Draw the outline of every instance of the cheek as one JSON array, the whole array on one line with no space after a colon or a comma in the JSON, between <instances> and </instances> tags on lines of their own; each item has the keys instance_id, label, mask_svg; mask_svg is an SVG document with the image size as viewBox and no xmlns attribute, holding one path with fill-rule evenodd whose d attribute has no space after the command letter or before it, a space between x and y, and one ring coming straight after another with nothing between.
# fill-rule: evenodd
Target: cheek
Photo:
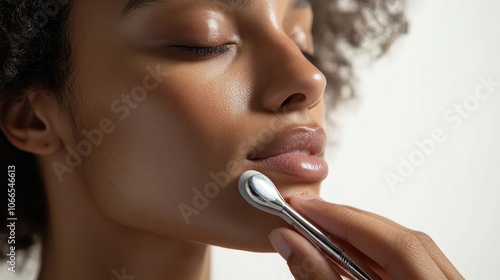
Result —
<instances>
[{"instance_id":1,"label":"cheek","mask_svg":"<svg viewBox=\"0 0 500 280\"><path fill-rule=\"evenodd\" d=\"M190 196L189 192L191 188L199 183L200 179L194 175L201 173L203 167L198 159L202 152L200 145L190 129L184 125L180 116L158 104L151 102L144 102L131 113L130 117L122 121L117 122L115 131L108 141L103 142L99 152L95 153L89 162L95 163L87 169L89 174L98 174L98 181L88 182L102 208L117 219L127 223L147 220L143 216L165 219L170 223L176 223L178 218L177 204Z\"/></svg>"},{"instance_id":2,"label":"cheek","mask_svg":"<svg viewBox=\"0 0 500 280\"><path fill-rule=\"evenodd\" d=\"M110 120L112 131L108 133L102 133L102 140L86 158L79 171L99 209L114 220L132 227L156 232L172 234L186 234L179 232L187 229L184 217L180 214L179 204L193 201L193 188L201 189L214 179L209 176L213 170L224 170L235 150L234 146L240 142L231 135L235 135L229 127L234 126L231 116L238 104L233 95L227 95L229 85L191 83L196 77L171 75L155 89L147 92L145 98L135 98L131 91L104 88L97 90L97 84L86 96L81 109L84 124L78 131L92 132L97 135L101 122L105 119ZM80 142L88 140L89 133L77 133ZM107 92L126 92L108 97ZM115 84L124 84L117 80Z\"/></svg>"}]
</instances>

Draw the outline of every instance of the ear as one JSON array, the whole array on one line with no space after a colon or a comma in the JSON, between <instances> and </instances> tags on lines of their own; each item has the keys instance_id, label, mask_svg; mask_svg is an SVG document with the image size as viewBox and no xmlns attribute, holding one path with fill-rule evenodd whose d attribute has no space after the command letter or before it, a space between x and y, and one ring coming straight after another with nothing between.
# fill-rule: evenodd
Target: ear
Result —
<instances>
[{"instance_id":1,"label":"ear","mask_svg":"<svg viewBox=\"0 0 500 280\"><path fill-rule=\"evenodd\" d=\"M8 140L16 147L21 150L38 155L47 155L52 154L59 150L62 146L62 141L55 129L54 122L57 118L59 107L57 101L45 92L36 90L28 92L26 98L21 102L14 105L7 115L2 126L3 132Z\"/></svg>"}]
</instances>

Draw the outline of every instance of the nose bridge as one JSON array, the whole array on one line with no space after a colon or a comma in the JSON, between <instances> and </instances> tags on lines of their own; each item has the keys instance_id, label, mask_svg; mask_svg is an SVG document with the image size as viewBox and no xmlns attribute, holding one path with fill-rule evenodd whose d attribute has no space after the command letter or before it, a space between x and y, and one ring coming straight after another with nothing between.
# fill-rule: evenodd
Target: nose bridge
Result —
<instances>
[{"instance_id":1,"label":"nose bridge","mask_svg":"<svg viewBox=\"0 0 500 280\"><path fill-rule=\"evenodd\" d=\"M282 31L276 30L270 33L257 52L258 74L259 78L263 81L261 89L262 89L261 103L267 110L274 111L282 110L286 109L287 111L305 109L309 109L317 105L323 96L326 85L326 79L322 72L317 69L304 55L297 45L287 34Z\"/></svg>"}]
</instances>

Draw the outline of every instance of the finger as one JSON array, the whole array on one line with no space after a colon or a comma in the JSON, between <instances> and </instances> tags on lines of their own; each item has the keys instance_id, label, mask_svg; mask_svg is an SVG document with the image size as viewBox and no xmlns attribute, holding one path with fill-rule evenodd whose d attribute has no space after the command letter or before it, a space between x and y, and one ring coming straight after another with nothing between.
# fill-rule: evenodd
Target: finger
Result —
<instances>
[{"instance_id":1,"label":"finger","mask_svg":"<svg viewBox=\"0 0 500 280\"><path fill-rule=\"evenodd\" d=\"M391 220L379 215L373 213L349 206L343 206L353 211L366 215L383 222L389 225L412 234L417 237L420 242L437 265L445 275L449 279L464 279L464 278L442 251L439 248L432 238L426 234L421 232L412 230L405 227Z\"/></svg>"},{"instance_id":2,"label":"finger","mask_svg":"<svg viewBox=\"0 0 500 280\"><path fill-rule=\"evenodd\" d=\"M355 247L344 240L336 238L329 236L329 239L338 247L356 264L366 273L369 275L372 280L390 279L383 268Z\"/></svg>"},{"instance_id":3,"label":"finger","mask_svg":"<svg viewBox=\"0 0 500 280\"><path fill-rule=\"evenodd\" d=\"M302 236L290 229L286 228L279 228L272 231L269 236L270 242L279 254L286 260L292 274L298 280L318 280L327 279L342 280L341 276L336 271L328 260L324 258L320 252Z\"/></svg>"},{"instance_id":4,"label":"finger","mask_svg":"<svg viewBox=\"0 0 500 280\"><path fill-rule=\"evenodd\" d=\"M358 265L362 270L370 276L370 278L374 280L389 279L384 270L377 264L372 260L348 243L346 241L333 238L330 238L344 253L350 257L352 261ZM333 266L336 271L343 276L347 276L349 280L352 277L343 268L332 260L329 259L325 256L313 245L310 245L317 251L321 253L319 255L326 259L329 264ZM308 240L299 235L302 238L307 241ZM307 242L307 247L309 247L309 242ZM302 270L307 270L304 266Z\"/></svg>"},{"instance_id":5,"label":"finger","mask_svg":"<svg viewBox=\"0 0 500 280\"><path fill-rule=\"evenodd\" d=\"M340 238L345 240L382 266L392 278L399 279L445 279L445 276L420 242L417 237L407 232L392 226L375 218L365 215L344 207L317 200L304 201L298 197L294 197L289 201L295 209L309 218L320 227L332 234Z\"/></svg>"}]
</instances>

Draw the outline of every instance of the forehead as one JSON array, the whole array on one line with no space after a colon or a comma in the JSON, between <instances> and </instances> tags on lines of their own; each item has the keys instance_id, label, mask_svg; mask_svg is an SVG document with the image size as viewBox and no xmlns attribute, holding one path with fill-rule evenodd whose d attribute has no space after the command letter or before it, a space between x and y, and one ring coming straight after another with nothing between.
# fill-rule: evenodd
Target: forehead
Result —
<instances>
[{"instance_id":1,"label":"forehead","mask_svg":"<svg viewBox=\"0 0 500 280\"><path fill-rule=\"evenodd\" d=\"M125 15L133 11L145 6L160 3L166 3L180 1L178 0L127 0L123 10L122 15ZM242 8L247 7L253 4L257 1L266 1L264 0L198 0L201 2L209 2L218 3L232 7ZM290 0L289 3L290 7L293 9L301 8L310 5L310 0ZM281 1L286 1L284 0L278 0Z\"/></svg>"}]
</instances>

